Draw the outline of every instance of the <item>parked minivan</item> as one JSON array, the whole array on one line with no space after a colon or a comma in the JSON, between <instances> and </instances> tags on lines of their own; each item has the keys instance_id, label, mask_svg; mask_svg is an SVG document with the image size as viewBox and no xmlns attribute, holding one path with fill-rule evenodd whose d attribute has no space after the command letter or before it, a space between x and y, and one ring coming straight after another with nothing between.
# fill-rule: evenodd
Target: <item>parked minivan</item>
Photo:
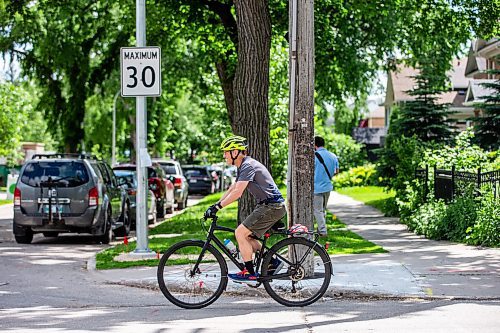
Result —
<instances>
[{"instance_id":1,"label":"parked minivan","mask_svg":"<svg viewBox=\"0 0 500 333\"><path fill-rule=\"evenodd\" d=\"M54 237L66 232L89 233L95 235L99 241L106 244L111 241L113 233L117 236L123 236L129 233L131 224L130 215L130 203L125 189L119 185L117 179L108 164L91 156L83 154L37 154L22 166L14 194L14 208L13 231L15 238L18 243L30 244L35 233L42 233L47 237Z\"/></svg>"}]
</instances>

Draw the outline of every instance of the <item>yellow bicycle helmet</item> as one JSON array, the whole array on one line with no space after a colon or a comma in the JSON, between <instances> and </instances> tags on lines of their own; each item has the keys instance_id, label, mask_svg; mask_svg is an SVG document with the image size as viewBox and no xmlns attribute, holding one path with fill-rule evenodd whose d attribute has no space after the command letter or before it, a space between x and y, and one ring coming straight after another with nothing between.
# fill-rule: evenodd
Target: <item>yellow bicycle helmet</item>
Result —
<instances>
[{"instance_id":1,"label":"yellow bicycle helmet","mask_svg":"<svg viewBox=\"0 0 500 333\"><path fill-rule=\"evenodd\" d=\"M247 150L247 139L241 136L237 136L235 135L227 138L223 140L220 146L220 149L224 151L228 151L237 150L243 151Z\"/></svg>"}]
</instances>

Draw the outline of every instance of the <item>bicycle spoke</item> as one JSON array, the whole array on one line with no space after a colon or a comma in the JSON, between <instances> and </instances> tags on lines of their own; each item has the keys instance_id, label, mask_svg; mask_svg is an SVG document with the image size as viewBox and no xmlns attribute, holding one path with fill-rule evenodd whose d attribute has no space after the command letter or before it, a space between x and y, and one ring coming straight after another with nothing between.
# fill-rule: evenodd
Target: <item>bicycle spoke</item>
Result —
<instances>
[{"instance_id":1,"label":"bicycle spoke","mask_svg":"<svg viewBox=\"0 0 500 333\"><path fill-rule=\"evenodd\" d=\"M158 280L162 291L166 297L176 305L187 308L200 308L209 305L218 298L224 289L227 282L227 269L220 254L214 250L209 248L196 270L194 268L202 249L202 243L188 241L181 245L175 246L165 254L160 263L158 271Z\"/></svg>"},{"instance_id":2,"label":"bicycle spoke","mask_svg":"<svg viewBox=\"0 0 500 333\"><path fill-rule=\"evenodd\" d=\"M263 265L268 265L275 252L278 258L285 258L283 267L276 273L279 277L264 282L267 291L273 298L282 304L289 306L304 306L313 303L322 296L328 287L331 275L331 267L329 257L313 243L306 240L288 239L277 244L273 249L274 253L271 251L269 256L264 261ZM305 258L309 252L311 256Z\"/></svg>"}]
</instances>

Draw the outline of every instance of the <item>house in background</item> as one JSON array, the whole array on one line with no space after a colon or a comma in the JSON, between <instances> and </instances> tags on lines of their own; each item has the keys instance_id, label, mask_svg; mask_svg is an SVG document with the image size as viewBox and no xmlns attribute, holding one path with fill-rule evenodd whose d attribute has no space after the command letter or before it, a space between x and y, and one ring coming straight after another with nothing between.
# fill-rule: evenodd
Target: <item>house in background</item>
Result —
<instances>
[{"instance_id":1,"label":"house in background","mask_svg":"<svg viewBox=\"0 0 500 333\"><path fill-rule=\"evenodd\" d=\"M462 59L457 59L453 61L453 67L447 74L451 85L450 90L439 95L436 102L440 104L449 104L450 111L455 112L449 116L456 121L455 126L460 130L464 130L473 124L467 119L474 116L474 108L465 104L466 94L470 79L465 76L465 71L467 63L467 58ZM416 83L413 78L418 74L418 70L410 67L399 65L397 71L388 74L388 80L384 105L385 109L385 126L388 127L391 114L395 108L408 101L416 99L407 93L415 88Z\"/></svg>"},{"instance_id":2,"label":"house in background","mask_svg":"<svg viewBox=\"0 0 500 333\"><path fill-rule=\"evenodd\" d=\"M465 102L464 104L474 108L475 115L480 115L481 111L477 106L478 103L483 103L485 96L491 96L494 92L493 90L486 88L481 84L486 83L491 83L496 80L500 79L500 75L494 75L490 73L486 73L486 71L494 69L500 70L499 58L500 56L500 41L498 38L494 38L487 41L479 39L473 42L469 51L465 72L465 76L470 79L466 94Z\"/></svg>"}]
</instances>

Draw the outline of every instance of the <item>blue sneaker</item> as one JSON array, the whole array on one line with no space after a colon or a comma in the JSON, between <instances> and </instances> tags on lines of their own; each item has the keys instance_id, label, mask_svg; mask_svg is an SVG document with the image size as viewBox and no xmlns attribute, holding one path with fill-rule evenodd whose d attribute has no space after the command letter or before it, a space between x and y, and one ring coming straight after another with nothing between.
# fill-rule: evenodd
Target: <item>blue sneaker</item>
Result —
<instances>
[{"instance_id":1,"label":"blue sneaker","mask_svg":"<svg viewBox=\"0 0 500 333\"><path fill-rule=\"evenodd\" d=\"M228 277L235 282L242 283L255 284L259 281L257 281L259 275L258 273L254 274L250 274L245 268L244 270L238 273L234 273L228 274Z\"/></svg>"},{"instance_id":2,"label":"blue sneaker","mask_svg":"<svg viewBox=\"0 0 500 333\"><path fill-rule=\"evenodd\" d=\"M270 263L268 267L268 274L270 275L277 274L282 268L284 264L284 262L277 258L272 258Z\"/></svg>"}]
</instances>

